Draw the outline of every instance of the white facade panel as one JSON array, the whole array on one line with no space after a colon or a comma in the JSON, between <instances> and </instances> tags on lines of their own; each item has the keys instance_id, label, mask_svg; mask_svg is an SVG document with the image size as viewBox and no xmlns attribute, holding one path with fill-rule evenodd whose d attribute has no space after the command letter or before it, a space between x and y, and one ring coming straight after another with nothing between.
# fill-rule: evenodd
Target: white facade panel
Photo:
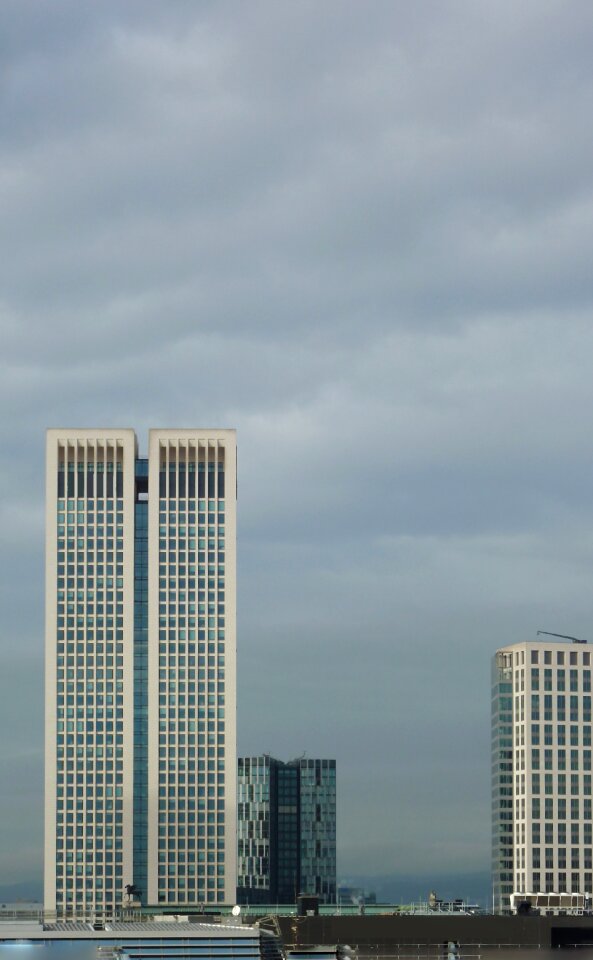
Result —
<instances>
[{"instance_id":1,"label":"white facade panel","mask_svg":"<svg viewBox=\"0 0 593 960\"><path fill-rule=\"evenodd\" d=\"M510 908L510 894L563 893L593 894L592 748L591 693L591 651L584 643L532 642L509 646L498 651L495 658L493 680L493 879L495 910L504 912Z\"/></svg>"},{"instance_id":2,"label":"white facade panel","mask_svg":"<svg viewBox=\"0 0 593 960\"><path fill-rule=\"evenodd\" d=\"M149 716L149 773L148 898L151 903L220 903L234 901L236 880L236 438L233 430L151 430L149 446L149 702L155 705Z\"/></svg>"},{"instance_id":3,"label":"white facade panel","mask_svg":"<svg viewBox=\"0 0 593 960\"><path fill-rule=\"evenodd\" d=\"M146 487L146 462L139 459L133 430L49 430L47 437L46 576L46 703L45 908L63 915L84 916L117 913L125 899L125 886L146 875L143 904L235 902L236 866L236 438L233 430L152 430L149 437L148 491Z\"/></svg>"},{"instance_id":4,"label":"white facade panel","mask_svg":"<svg viewBox=\"0 0 593 960\"><path fill-rule=\"evenodd\" d=\"M135 434L130 430L49 430L47 436L46 514L46 730L45 845L45 909L63 915L111 912L122 903L123 886L131 874L133 735L133 555Z\"/></svg>"}]
</instances>

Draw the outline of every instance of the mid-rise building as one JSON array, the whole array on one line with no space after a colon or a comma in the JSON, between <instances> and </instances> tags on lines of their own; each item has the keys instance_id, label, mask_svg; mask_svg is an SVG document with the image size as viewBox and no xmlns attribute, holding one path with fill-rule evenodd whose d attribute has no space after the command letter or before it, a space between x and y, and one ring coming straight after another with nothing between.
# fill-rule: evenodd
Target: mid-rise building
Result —
<instances>
[{"instance_id":1,"label":"mid-rise building","mask_svg":"<svg viewBox=\"0 0 593 960\"><path fill-rule=\"evenodd\" d=\"M593 894L593 847L591 743L591 653L587 646L580 643L550 642L546 640L513 644L498 650L493 660L492 683L492 857L493 904L496 912L510 912L512 893L519 897L541 893Z\"/></svg>"},{"instance_id":2,"label":"mid-rise building","mask_svg":"<svg viewBox=\"0 0 593 960\"><path fill-rule=\"evenodd\" d=\"M316 894L323 903L336 903L336 760L300 758L286 763L266 755L238 759L238 881L237 896L240 903L294 903L299 894Z\"/></svg>"},{"instance_id":3,"label":"mid-rise building","mask_svg":"<svg viewBox=\"0 0 593 960\"><path fill-rule=\"evenodd\" d=\"M51 429L47 437L46 520L46 699L45 908L61 916L112 915L126 902L126 887L135 889L142 904L173 905L232 902L235 896L236 862L236 495L236 442L233 430L150 430L148 457L139 457L136 436L131 429Z\"/></svg>"}]
</instances>

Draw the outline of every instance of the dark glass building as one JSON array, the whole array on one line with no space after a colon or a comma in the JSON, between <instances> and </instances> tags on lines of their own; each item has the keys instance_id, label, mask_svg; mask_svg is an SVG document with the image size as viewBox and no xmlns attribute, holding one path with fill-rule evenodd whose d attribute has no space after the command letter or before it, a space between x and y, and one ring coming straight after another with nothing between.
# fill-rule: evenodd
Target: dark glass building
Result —
<instances>
[{"instance_id":1,"label":"dark glass building","mask_svg":"<svg viewBox=\"0 0 593 960\"><path fill-rule=\"evenodd\" d=\"M300 758L286 763L266 755L238 759L238 884L237 895L239 903L294 903L298 894L316 894L322 903L336 903L336 760Z\"/></svg>"}]
</instances>

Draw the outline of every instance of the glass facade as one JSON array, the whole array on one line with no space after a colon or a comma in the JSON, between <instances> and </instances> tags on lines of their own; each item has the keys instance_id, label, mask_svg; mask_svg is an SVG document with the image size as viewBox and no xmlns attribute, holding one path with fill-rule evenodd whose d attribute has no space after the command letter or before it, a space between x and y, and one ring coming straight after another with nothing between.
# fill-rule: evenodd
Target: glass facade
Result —
<instances>
[{"instance_id":1,"label":"glass facade","mask_svg":"<svg viewBox=\"0 0 593 960\"><path fill-rule=\"evenodd\" d=\"M277 803L276 798L272 799L275 789L272 783L272 772L276 764L269 756L238 758L238 899L240 903L268 903L277 901L277 897L272 898L271 892L274 887L271 874L271 845L275 842L277 830L272 841L271 834Z\"/></svg>"},{"instance_id":2,"label":"glass facade","mask_svg":"<svg viewBox=\"0 0 593 960\"><path fill-rule=\"evenodd\" d=\"M512 655L501 652L496 654L492 666L492 863L493 907L496 912L508 912L510 908L510 899L513 889L513 710L512 683Z\"/></svg>"},{"instance_id":3,"label":"glass facade","mask_svg":"<svg viewBox=\"0 0 593 960\"><path fill-rule=\"evenodd\" d=\"M300 820L301 892L316 894L323 903L336 903L336 770L335 761L314 759L302 759L300 763Z\"/></svg>"},{"instance_id":4,"label":"glass facade","mask_svg":"<svg viewBox=\"0 0 593 960\"><path fill-rule=\"evenodd\" d=\"M148 819L148 460L140 457L136 462L134 551L134 815L133 882L137 892L136 896L146 901L148 878L147 853Z\"/></svg>"},{"instance_id":5,"label":"glass facade","mask_svg":"<svg viewBox=\"0 0 593 960\"><path fill-rule=\"evenodd\" d=\"M270 827L271 839L271 855L270 859L271 889L276 891L276 901L284 903L295 902L301 888L300 849L300 772L298 767L287 764L274 764L271 769L272 785L272 795L275 800L275 814Z\"/></svg>"},{"instance_id":6,"label":"glass facade","mask_svg":"<svg viewBox=\"0 0 593 960\"><path fill-rule=\"evenodd\" d=\"M238 763L238 900L243 903L294 903L300 893L318 894L322 903L336 903L336 766L334 760L300 759L286 763L267 756L240 759Z\"/></svg>"},{"instance_id":7,"label":"glass facade","mask_svg":"<svg viewBox=\"0 0 593 960\"><path fill-rule=\"evenodd\" d=\"M96 938L72 939L73 930L69 930L69 939L39 939L10 943L0 942L0 954L4 960L16 960L31 955L38 960L126 960L222 960L284 960L277 937L269 932L235 926L224 929L218 934L211 923L204 929L192 924L184 935L171 935L170 929L159 924L160 929L155 930L153 924L145 922L141 924L127 921L110 924L109 935L96 933Z\"/></svg>"}]
</instances>

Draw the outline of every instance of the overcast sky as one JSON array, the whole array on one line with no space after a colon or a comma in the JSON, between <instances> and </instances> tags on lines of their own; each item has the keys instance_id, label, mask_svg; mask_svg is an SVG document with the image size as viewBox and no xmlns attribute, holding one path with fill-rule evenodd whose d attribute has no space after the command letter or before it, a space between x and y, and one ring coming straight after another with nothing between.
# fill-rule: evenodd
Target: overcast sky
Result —
<instances>
[{"instance_id":1,"label":"overcast sky","mask_svg":"<svg viewBox=\"0 0 593 960\"><path fill-rule=\"evenodd\" d=\"M592 260L593 220L593 4L588 0L421 0L297 0L110 2L3 0L0 9L0 378L1 401L0 516L0 882L41 877L44 435L46 426L131 426L145 451L149 426L237 427L239 448L239 752L336 757L339 767L339 874L478 871L489 867L489 668L496 646L535 637L538 627L593 639Z\"/></svg>"}]
</instances>

